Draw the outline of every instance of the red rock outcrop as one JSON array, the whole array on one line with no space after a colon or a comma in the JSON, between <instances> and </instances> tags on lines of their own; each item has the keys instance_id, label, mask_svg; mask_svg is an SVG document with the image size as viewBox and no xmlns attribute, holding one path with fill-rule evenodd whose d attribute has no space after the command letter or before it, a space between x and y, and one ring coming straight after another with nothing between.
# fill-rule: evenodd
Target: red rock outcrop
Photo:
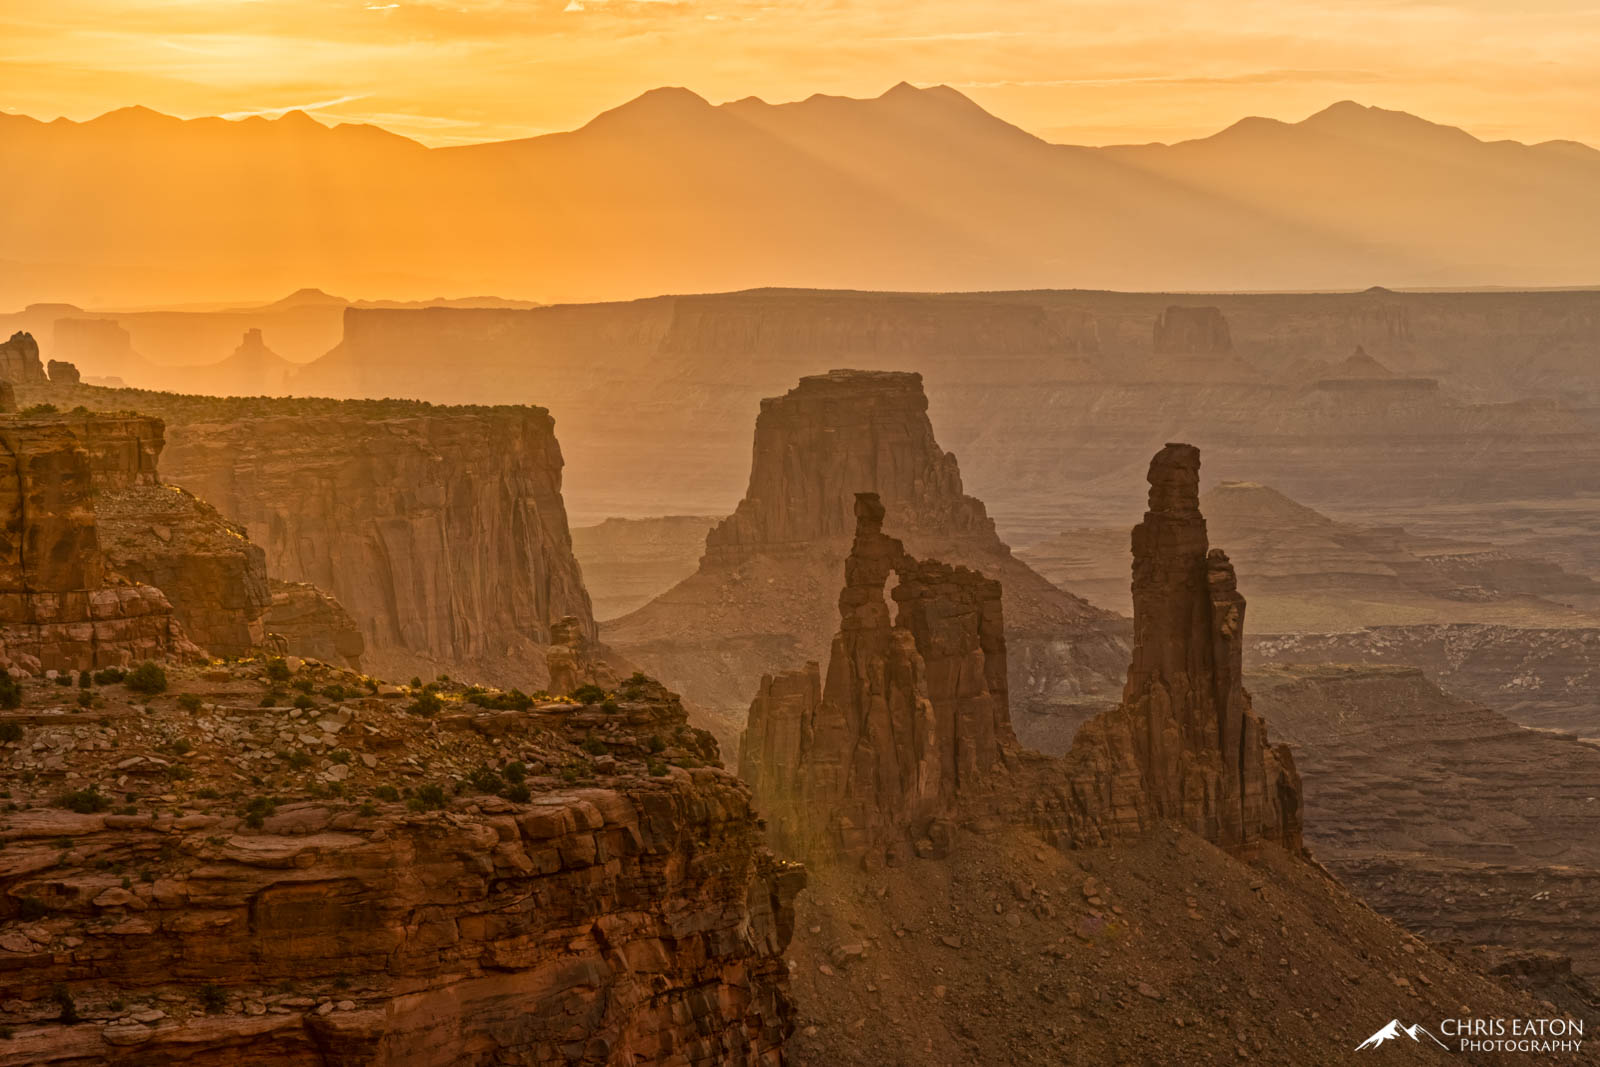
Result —
<instances>
[{"instance_id":1,"label":"red rock outcrop","mask_svg":"<svg viewBox=\"0 0 1600 1067\"><path fill-rule=\"evenodd\" d=\"M0 344L0 378L10 382L41 382L47 380L45 370L41 362L38 344L30 333L18 330L5 342Z\"/></svg>"},{"instance_id":2,"label":"red rock outcrop","mask_svg":"<svg viewBox=\"0 0 1600 1067\"><path fill-rule=\"evenodd\" d=\"M1245 605L1225 552L1208 547L1205 521L1198 507L1199 450L1188 444L1169 444L1151 461L1149 509L1133 533L1134 652L1122 705L1084 724L1065 759L1075 794L1101 839L1143 831L1163 819L1178 820L1220 846L1240 849L1267 840L1295 850L1300 844L1300 783L1288 746L1268 746L1264 722L1253 713L1241 680Z\"/></svg>"},{"instance_id":3,"label":"red rock outcrop","mask_svg":"<svg viewBox=\"0 0 1600 1067\"><path fill-rule=\"evenodd\" d=\"M709 737L687 727L678 701L654 682L631 685L612 708L545 702L526 711L488 711L455 686L432 719L369 695L350 672L302 664L298 680L340 698L297 726L301 709L275 706L260 664L168 671L174 689L199 698L199 708L98 688L94 706L74 716L0 712L27 732L25 746L0 745L0 760L27 774L0 822L1 1063L182 1063L207 1067L355 1064L439 1067L500 1064L778 1064L794 1021L784 960L805 871L776 859L762 844L746 785L717 765ZM112 784L143 810L108 813L97 803L57 808L62 781ZM57 688L30 681L24 708L50 700ZM269 780L252 799L244 771ZM184 774L168 774L181 749Z\"/></svg>"},{"instance_id":4,"label":"red rock outcrop","mask_svg":"<svg viewBox=\"0 0 1600 1067\"><path fill-rule=\"evenodd\" d=\"M310 583L283 582L274 579L269 581L271 603L263 622L269 642L282 641L282 654L316 659L333 664L341 664L359 672L365 644L362 634L349 612L333 597Z\"/></svg>"},{"instance_id":5,"label":"red rock outcrop","mask_svg":"<svg viewBox=\"0 0 1600 1067\"><path fill-rule=\"evenodd\" d=\"M1015 558L998 536L982 502L965 493L958 464L936 441L920 374L838 370L804 379L784 396L763 400L756 424L749 487L733 515L711 530L698 571L644 607L606 625L606 642L621 655L672 685L724 723L728 740L743 726L751 679L811 660L823 661L837 623L829 592L852 547L857 492L877 493L911 554L961 565L997 578L1003 587L1008 631L1011 698L1026 715L1071 707L1094 711L1114 704L1127 654L1124 621L1054 587Z\"/></svg>"},{"instance_id":6,"label":"red rock outcrop","mask_svg":"<svg viewBox=\"0 0 1600 1067\"><path fill-rule=\"evenodd\" d=\"M1141 834L1163 821L1177 821L1225 849L1248 851L1267 841L1295 851L1301 846L1300 781L1287 746L1271 747L1241 683L1244 604L1225 554L1209 548L1198 501L1199 450L1170 444L1150 464L1150 509L1133 534L1134 650L1121 705L1084 723L1067 755L1059 759L1019 750L1010 719L1000 583L961 568L909 558L900 542L881 533L884 509L872 493L858 497L858 528L839 602L841 622L820 694L816 667L763 677L741 747L741 767L780 849L810 859L895 860L909 843L921 854L938 854L956 820L1000 818L1037 827L1063 847L1092 847ZM881 590L892 572L899 613L892 623Z\"/></svg>"},{"instance_id":7,"label":"red rock outcrop","mask_svg":"<svg viewBox=\"0 0 1600 1067\"><path fill-rule=\"evenodd\" d=\"M76 385L81 381L81 376L74 363L52 359L47 363L49 379L52 384Z\"/></svg>"},{"instance_id":8,"label":"red rock outcrop","mask_svg":"<svg viewBox=\"0 0 1600 1067\"><path fill-rule=\"evenodd\" d=\"M127 582L109 568L100 544L95 518L96 460L101 456L138 454L138 447L110 448L116 434L92 420L81 420L94 428L88 442L69 424L47 416L15 420L0 427L0 505L6 512L0 531L0 665L28 670L77 670L198 652L184 634L166 597L155 587Z\"/></svg>"},{"instance_id":9,"label":"red rock outcrop","mask_svg":"<svg viewBox=\"0 0 1600 1067\"><path fill-rule=\"evenodd\" d=\"M558 694L569 694L586 684L608 689L617 685L618 679L613 669L603 660L600 648L589 636L589 631L577 617L567 616L551 625L551 643L546 659L549 676L549 691Z\"/></svg>"},{"instance_id":10,"label":"red rock outcrop","mask_svg":"<svg viewBox=\"0 0 1600 1067\"><path fill-rule=\"evenodd\" d=\"M818 692L816 666L763 679L741 747L741 773L751 782L780 844L794 855L885 856L894 863L911 841L922 852L937 851L949 842L949 820L960 797L980 787L1016 747L1006 699L1006 658L1000 584L969 570L909 556L900 541L881 532L886 510L876 494L862 493L855 499L857 528L839 600L840 630L834 639L825 686ZM892 574L898 613L892 619L883 588Z\"/></svg>"}]
</instances>

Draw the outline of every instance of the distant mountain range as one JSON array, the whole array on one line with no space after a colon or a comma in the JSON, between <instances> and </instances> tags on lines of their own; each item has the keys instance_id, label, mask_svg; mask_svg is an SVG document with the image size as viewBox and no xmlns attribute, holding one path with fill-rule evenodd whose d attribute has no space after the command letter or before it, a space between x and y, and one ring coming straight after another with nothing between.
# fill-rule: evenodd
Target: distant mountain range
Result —
<instances>
[{"instance_id":1,"label":"distant mountain range","mask_svg":"<svg viewBox=\"0 0 1600 1067\"><path fill-rule=\"evenodd\" d=\"M825 96L777 106L752 98L715 106L686 89L655 89L573 131L522 140L432 149L369 125L326 126L297 111L274 120L179 119L132 107L81 123L0 114L0 141L8 166L0 288L11 307L46 299L104 306L237 299L306 285L414 299L446 292L503 292L541 301L591 300L772 285L923 290L1071 287L1186 290L1588 285L1600 280L1600 151L1574 142L1488 142L1405 113L1341 102L1296 124L1250 117L1211 137L1182 143L1092 148L1052 145L991 115L956 90L899 85L873 100Z\"/></svg>"}]
</instances>

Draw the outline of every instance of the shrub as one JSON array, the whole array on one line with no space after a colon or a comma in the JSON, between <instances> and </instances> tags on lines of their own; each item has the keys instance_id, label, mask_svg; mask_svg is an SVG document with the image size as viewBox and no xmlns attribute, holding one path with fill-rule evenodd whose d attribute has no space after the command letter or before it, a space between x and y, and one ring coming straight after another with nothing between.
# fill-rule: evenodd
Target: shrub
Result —
<instances>
[{"instance_id":1,"label":"shrub","mask_svg":"<svg viewBox=\"0 0 1600 1067\"><path fill-rule=\"evenodd\" d=\"M669 771L667 764L657 759L652 758L647 760L647 767L649 775L658 777L667 775Z\"/></svg>"},{"instance_id":2,"label":"shrub","mask_svg":"<svg viewBox=\"0 0 1600 1067\"><path fill-rule=\"evenodd\" d=\"M421 811L442 809L446 804L447 800L443 787L435 783L430 783L419 788L417 795L408 801L408 806L415 811Z\"/></svg>"},{"instance_id":3,"label":"shrub","mask_svg":"<svg viewBox=\"0 0 1600 1067\"><path fill-rule=\"evenodd\" d=\"M52 989L52 998L60 1009L59 1021L69 1025L77 1023L80 1019L74 999L65 984L56 984Z\"/></svg>"},{"instance_id":4,"label":"shrub","mask_svg":"<svg viewBox=\"0 0 1600 1067\"><path fill-rule=\"evenodd\" d=\"M667 746L666 742L659 734L653 735L649 738L648 746L650 753L659 753L665 750Z\"/></svg>"},{"instance_id":5,"label":"shrub","mask_svg":"<svg viewBox=\"0 0 1600 1067\"><path fill-rule=\"evenodd\" d=\"M410 687L413 689L423 689L423 683L420 676L414 676L410 682Z\"/></svg>"},{"instance_id":6,"label":"shrub","mask_svg":"<svg viewBox=\"0 0 1600 1067\"><path fill-rule=\"evenodd\" d=\"M186 755L194 750L194 746L186 738L180 737L157 746L157 750L163 753L178 756Z\"/></svg>"},{"instance_id":7,"label":"shrub","mask_svg":"<svg viewBox=\"0 0 1600 1067\"><path fill-rule=\"evenodd\" d=\"M514 783L506 786L501 795L505 798L516 803L527 803L531 797L531 792L525 784L519 783Z\"/></svg>"},{"instance_id":8,"label":"shrub","mask_svg":"<svg viewBox=\"0 0 1600 1067\"><path fill-rule=\"evenodd\" d=\"M268 680L277 683L287 682L292 677L284 657L273 657L266 662L265 673Z\"/></svg>"},{"instance_id":9,"label":"shrub","mask_svg":"<svg viewBox=\"0 0 1600 1067\"><path fill-rule=\"evenodd\" d=\"M315 687L313 680L308 677L298 679L291 683L291 687L302 693L309 695L314 691Z\"/></svg>"},{"instance_id":10,"label":"shrub","mask_svg":"<svg viewBox=\"0 0 1600 1067\"><path fill-rule=\"evenodd\" d=\"M43 402L22 409L19 414L24 417L50 415L58 413L58 408L53 403Z\"/></svg>"},{"instance_id":11,"label":"shrub","mask_svg":"<svg viewBox=\"0 0 1600 1067\"><path fill-rule=\"evenodd\" d=\"M598 738L591 734L584 741L581 746L584 751L592 755L603 755L608 754L609 750L605 743Z\"/></svg>"},{"instance_id":12,"label":"shrub","mask_svg":"<svg viewBox=\"0 0 1600 1067\"><path fill-rule=\"evenodd\" d=\"M54 679L54 683L58 686L66 687L72 685L72 679L70 673L59 673Z\"/></svg>"},{"instance_id":13,"label":"shrub","mask_svg":"<svg viewBox=\"0 0 1600 1067\"><path fill-rule=\"evenodd\" d=\"M505 786L505 782L498 772L486 766L481 766L471 773L469 780L472 787L480 793L491 794L498 794Z\"/></svg>"},{"instance_id":14,"label":"shrub","mask_svg":"<svg viewBox=\"0 0 1600 1067\"><path fill-rule=\"evenodd\" d=\"M337 684L330 684L322 689L322 695L327 699L334 702L339 702L348 698L349 694L343 685Z\"/></svg>"},{"instance_id":15,"label":"shrub","mask_svg":"<svg viewBox=\"0 0 1600 1067\"><path fill-rule=\"evenodd\" d=\"M22 686L7 672L0 669L0 709L15 709L20 707L22 703L23 691Z\"/></svg>"},{"instance_id":16,"label":"shrub","mask_svg":"<svg viewBox=\"0 0 1600 1067\"><path fill-rule=\"evenodd\" d=\"M0 743L15 742L20 741L24 735L22 724L12 721L0 722Z\"/></svg>"},{"instance_id":17,"label":"shrub","mask_svg":"<svg viewBox=\"0 0 1600 1067\"><path fill-rule=\"evenodd\" d=\"M585 684L573 690L570 696L575 700L585 705L597 704L603 701L606 696L605 692L601 687L591 684Z\"/></svg>"},{"instance_id":18,"label":"shrub","mask_svg":"<svg viewBox=\"0 0 1600 1067\"><path fill-rule=\"evenodd\" d=\"M242 813L248 827L259 829L263 826L265 817L274 814L278 803L276 798L258 796L249 801Z\"/></svg>"},{"instance_id":19,"label":"shrub","mask_svg":"<svg viewBox=\"0 0 1600 1067\"><path fill-rule=\"evenodd\" d=\"M385 784L379 786L374 790L374 794L381 800L388 802L393 802L398 800L400 795L398 790L394 786Z\"/></svg>"},{"instance_id":20,"label":"shrub","mask_svg":"<svg viewBox=\"0 0 1600 1067\"><path fill-rule=\"evenodd\" d=\"M202 986L199 991L199 999L202 1006L208 1014L214 1014L223 1010L227 1002L227 993L221 986L211 983Z\"/></svg>"},{"instance_id":21,"label":"shrub","mask_svg":"<svg viewBox=\"0 0 1600 1067\"><path fill-rule=\"evenodd\" d=\"M201 709L204 702L202 697L194 693L183 693L178 696L177 703L180 708L191 713L198 713Z\"/></svg>"},{"instance_id":22,"label":"shrub","mask_svg":"<svg viewBox=\"0 0 1600 1067\"><path fill-rule=\"evenodd\" d=\"M364 801L360 807L358 813L363 817L371 817L377 814L377 807L370 801Z\"/></svg>"},{"instance_id":23,"label":"shrub","mask_svg":"<svg viewBox=\"0 0 1600 1067\"><path fill-rule=\"evenodd\" d=\"M88 690L92 687L92 675L88 670L78 672L78 684L81 689Z\"/></svg>"},{"instance_id":24,"label":"shrub","mask_svg":"<svg viewBox=\"0 0 1600 1067\"><path fill-rule=\"evenodd\" d=\"M508 764L502 772L505 779L512 784L521 784L527 779L527 768L525 764L519 761L515 761Z\"/></svg>"},{"instance_id":25,"label":"shrub","mask_svg":"<svg viewBox=\"0 0 1600 1067\"><path fill-rule=\"evenodd\" d=\"M561 773L562 779L567 782L576 782L582 775L581 769L574 765L569 765L562 768Z\"/></svg>"},{"instance_id":26,"label":"shrub","mask_svg":"<svg viewBox=\"0 0 1600 1067\"><path fill-rule=\"evenodd\" d=\"M125 687L134 692L151 695L163 692L167 689L168 683L165 669L153 662L146 661L127 673L123 680Z\"/></svg>"},{"instance_id":27,"label":"shrub","mask_svg":"<svg viewBox=\"0 0 1600 1067\"><path fill-rule=\"evenodd\" d=\"M344 749L338 749L331 752L329 755L330 760L335 763L345 765L349 764L353 757L351 751Z\"/></svg>"},{"instance_id":28,"label":"shrub","mask_svg":"<svg viewBox=\"0 0 1600 1067\"><path fill-rule=\"evenodd\" d=\"M295 770L303 770L311 766L312 759L308 753L300 750L296 750L288 753L285 757L291 768Z\"/></svg>"},{"instance_id":29,"label":"shrub","mask_svg":"<svg viewBox=\"0 0 1600 1067\"><path fill-rule=\"evenodd\" d=\"M117 684L124 680L127 672L115 667L111 667L96 671L93 676L94 683L101 685Z\"/></svg>"},{"instance_id":30,"label":"shrub","mask_svg":"<svg viewBox=\"0 0 1600 1067\"><path fill-rule=\"evenodd\" d=\"M317 706L315 700L305 693L299 693L295 697L292 703L295 708L302 710L310 710Z\"/></svg>"},{"instance_id":31,"label":"shrub","mask_svg":"<svg viewBox=\"0 0 1600 1067\"><path fill-rule=\"evenodd\" d=\"M81 708L87 709L95 704L97 699L91 691L81 691L76 698L77 705Z\"/></svg>"},{"instance_id":32,"label":"shrub","mask_svg":"<svg viewBox=\"0 0 1600 1067\"><path fill-rule=\"evenodd\" d=\"M416 697L406 710L410 713L424 717L431 717L442 709L443 703L436 693L425 689L420 691Z\"/></svg>"},{"instance_id":33,"label":"shrub","mask_svg":"<svg viewBox=\"0 0 1600 1067\"><path fill-rule=\"evenodd\" d=\"M110 799L99 793L96 787L92 785L86 789L69 792L59 797L56 805L78 813L86 814L102 812L108 810L112 803Z\"/></svg>"}]
</instances>

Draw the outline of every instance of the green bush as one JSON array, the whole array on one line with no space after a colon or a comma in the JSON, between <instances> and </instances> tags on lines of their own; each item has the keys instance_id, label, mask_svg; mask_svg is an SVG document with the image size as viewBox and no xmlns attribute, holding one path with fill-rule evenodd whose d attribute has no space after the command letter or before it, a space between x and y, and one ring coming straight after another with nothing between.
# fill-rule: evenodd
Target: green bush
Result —
<instances>
[{"instance_id":1,"label":"green bush","mask_svg":"<svg viewBox=\"0 0 1600 1067\"><path fill-rule=\"evenodd\" d=\"M592 755L606 755L609 751L607 745L597 737L590 735L584 741L581 746L584 751Z\"/></svg>"},{"instance_id":2,"label":"green bush","mask_svg":"<svg viewBox=\"0 0 1600 1067\"><path fill-rule=\"evenodd\" d=\"M329 759L336 764L348 765L353 757L351 751L344 749L337 749L329 754Z\"/></svg>"},{"instance_id":3,"label":"green bush","mask_svg":"<svg viewBox=\"0 0 1600 1067\"><path fill-rule=\"evenodd\" d=\"M59 797L56 805L78 813L86 814L107 811L112 805L111 800L98 792L97 788L92 785L86 789L69 792Z\"/></svg>"},{"instance_id":4,"label":"green bush","mask_svg":"<svg viewBox=\"0 0 1600 1067\"><path fill-rule=\"evenodd\" d=\"M505 779L512 784L521 784L527 779L527 768L525 764L519 761L515 761L508 764L502 772Z\"/></svg>"},{"instance_id":5,"label":"green bush","mask_svg":"<svg viewBox=\"0 0 1600 1067\"><path fill-rule=\"evenodd\" d=\"M58 413L58 408L52 403L45 402L34 404L22 409L19 414L24 417L51 415Z\"/></svg>"},{"instance_id":6,"label":"green bush","mask_svg":"<svg viewBox=\"0 0 1600 1067\"><path fill-rule=\"evenodd\" d=\"M278 802L276 798L266 797L255 797L249 801L242 813L247 826L257 829L262 828L266 817L275 813Z\"/></svg>"},{"instance_id":7,"label":"green bush","mask_svg":"<svg viewBox=\"0 0 1600 1067\"><path fill-rule=\"evenodd\" d=\"M214 1014L223 1010L227 1002L227 995L225 990L219 985L209 983L202 986L199 991L199 999L204 1010L209 1014Z\"/></svg>"},{"instance_id":8,"label":"green bush","mask_svg":"<svg viewBox=\"0 0 1600 1067\"><path fill-rule=\"evenodd\" d=\"M393 802L398 800L400 795L398 790L394 786L385 784L377 787L374 791L374 795L386 802Z\"/></svg>"},{"instance_id":9,"label":"green bush","mask_svg":"<svg viewBox=\"0 0 1600 1067\"><path fill-rule=\"evenodd\" d=\"M92 687L92 675L88 670L78 672L78 684L81 689L88 690Z\"/></svg>"},{"instance_id":10,"label":"green bush","mask_svg":"<svg viewBox=\"0 0 1600 1067\"><path fill-rule=\"evenodd\" d=\"M570 695L575 700L585 705L597 704L605 700L606 696L605 692L601 687L591 684L585 684L574 689Z\"/></svg>"},{"instance_id":11,"label":"green bush","mask_svg":"<svg viewBox=\"0 0 1600 1067\"><path fill-rule=\"evenodd\" d=\"M79 1023L80 1017L74 999L65 984L56 984L52 989L52 998L60 1009L58 1019L61 1023L69 1025Z\"/></svg>"},{"instance_id":12,"label":"green bush","mask_svg":"<svg viewBox=\"0 0 1600 1067\"><path fill-rule=\"evenodd\" d=\"M20 741L24 735L24 730L21 724L13 721L0 722L0 743L15 742Z\"/></svg>"},{"instance_id":13,"label":"green bush","mask_svg":"<svg viewBox=\"0 0 1600 1067\"><path fill-rule=\"evenodd\" d=\"M648 774L658 777L667 775L669 771L667 764L657 759L652 758L647 761Z\"/></svg>"},{"instance_id":14,"label":"green bush","mask_svg":"<svg viewBox=\"0 0 1600 1067\"><path fill-rule=\"evenodd\" d=\"M199 713L204 703L203 699L199 694L191 693L183 693L178 696L177 703L181 709L191 713Z\"/></svg>"},{"instance_id":15,"label":"green bush","mask_svg":"<svg viewBox=\"0 0 1600 1067\"><path fill-rule=\"evenodd\" d=\"M519 783L514 783L506 786L501 795L506 799L516 803L527 803L531 797L531 792L525 784Z\"/></svg>"},{"instance_id":16,"label":"green bush","mask_svg":"<svg viewBox=\"0 0 1600 1067\"><path fill-rule=\"evenodd\" d=\"M665 750L667 745L664 739L659 735L652 735L649 739L648 745L650 753L659 753Z\"/></svg>"},{"instance_id":17,"label":"green bush","mask_svg":"<svg viewBox=\"0 0 1600 1067\"><path fill-rule=\"evenodd\" d=\"M305 693L298 693L292 702L294 707L301 710L310 710L317 706L315 700Z\"/></svg>"},{"instance_id":18,"label":"green bush","mask_svg":"<svg viewBox=\"0 0 1600 1067\"><path fill-rule=\"evenodd\" d=\"M415 811L437 810L445 807L447 800L443 787L435 783L430 783L419 788L417 795L408 801L408 806Z\"/></svg>"},{"instance_id":19,"label":"green bush","mask_svg":"<svg viewBox=\"0 0 1600 1067\"><path fill-rule=\"evenodd\" d=\"M93 676L94 683L101 685L117 684L124 680L127 672L115 667L111 667L96 671Z\"/></svg>"},{"instance_id":20,"label":"green bush","mask_svg":"<svg viewBox=\"0 0 1600 1067\"><path fill-rule=\"evenodd\" d=\"M337 684L330 684L322 689L322 695L327 699L334 702L340 702L348 698L349 694L343 685Z\"/></svg>"},{"instance_id":21,"label":"green bush","mask_svg":"<svg viewBox=\"0 0 1600 1067\"><path fill-rule=\"evenodd\" d=\"M145 661L126 674L123 680L125 687L134 692L150 695L161 693L167 689L168 681L164 668L153 662Z\"/></svg>"},{"instance_id":22,"label":"green bush","mask_svg":"<svg viewBox=\"0 0 1600 1067\"><path fill-rule=\"evenodd\" d=\"M23 687L7 672L0 669L0 709L15 709L21 707L23 695Z\"/></svg>"},{"instance_id":23,"label":"green bush","mask_svg":"<svg viewBox=\"0 0 1600 1067\"><path fill-rule=\"evenodd\" d=\"M267 661L265 669L266 677L271 681L275 683L287 682L292 677L284 657L273 657Z\"/></svg>"},{"instance_id":24,"label":"green bush","mask_svg":"<svg viewBox=\"0 0 1600 1067\"><path fill-rule=\"evenodd\" d=\"M424 717L431 717L442 709L443 703L437 694L427 689L422 689L406 710L410 713Z\"/></svg>"},{"instance_id":25,"label":"green bush","mask_svg":"<svg viewBox=\"0 0 1600 1067\"><path fill-rule=\"evenodd\" d=\"M481 766L472 772L469 778L470 784L477 792L487 794L498 794L505 786L505 781L498 772L486 766Z\"/></svg>"},{"instance_id":26,"label":"green bush","mask_svg":"<svg viewBox=\"0 0 1600 1067\"><path fill-rule=\"evenodd\" d=\"M66 687L72 685L72 679L70 673L60 673L53 679L54 683L58 686Z\"/></svg>"}]
</instances>

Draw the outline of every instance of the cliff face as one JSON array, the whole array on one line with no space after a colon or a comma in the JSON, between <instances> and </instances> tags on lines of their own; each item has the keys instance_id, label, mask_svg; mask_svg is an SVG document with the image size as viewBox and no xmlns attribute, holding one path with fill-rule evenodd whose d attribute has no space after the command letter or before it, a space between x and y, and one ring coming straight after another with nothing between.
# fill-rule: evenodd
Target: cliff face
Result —
<instances>
[{"instance_id":1,"label":"cliff face","mask_svg":"<svg viewBox=\"0 0 1600 1067\"><path fill-rule=\"evenodd\" d=\"M47 380L44 366L41 362L38 344L29 332L18 331L0 346L0 378L13 383L24 382L39 382Z\"/></svg>"},{"instance_id":2,"label":"cliff face","mask_svg":"<svg viewBox=\"0 0 1600 1067\"><path fill-rule=\"evenodd\" d=\"M174 418L165 466L168 478L213 503L264 548L269 572L284 579L310 582L334 595L361 626L369 669L396 677L449 671L536 688L543 685L551 624L570 614L593 636L592 612L572 550L561 490L562 455L548 413L532 408L443 411L410 404L370 412L361 405L324 404L309 414L292 414L294 401L223 421L223 408L186 411Z\"/></svg>"},{"instance_id":3,"label":"cliff face","mask_svg":"<svg viewBox=\"0 0 1600 1067\"><path fill-rule=\"evenodd\" d=\"M1085 723L1065 757L1056 759L1018 750L1011 724L1007 680L1007 645L999 584L966 570L908 557L900 542L881 533L884 511L876 497L863 493L839 606L841 621L820 695L816 667L763 678L741 749L741 768L782 849L806 858L898 861L908 845L921 854L938 854L957 819L1000 819L1036 827L1063 847L1087 847L1139 836L1165 820L1176 821L1223 848L1250 851L1266 841L1296 851L1301 845L1300 781L1287 746L1271 747L1240 680L1244 605L1224 554L1209 549L1198 503L1199 452L1189 445L1168 445L1150 465L1150 512L1133 533L1135 642L1122 703ZM892 625L881 591L892 572L900 611Z\"/></svg>"},{"instance_id":4,"label":"cliff face","mask_svg":"<svg viewBox=\"0 0 1600 1067\"><path fill-rule=\"evenodd\" d=\"M0 428L0 503L6 514L0 529L0 657L6 665L34 671L80 669L129 663L136 660L194 653L165 596L155 587L128 583L110 570L101 546L94 510L97 460L102 455L138 455L138 447L112 448L116 430L90 419L79 421L95 428L88 441L70 424L47 418L13 420Z\"/></svg>"},{"instance_id":5,"label":"cliff face","mask_svg":"<svg viewBox=\"0 0 1600 1067\"><path fill-rule=\"evenodd\" d=\"M793 1020L784 961L804 872L763 848L746 786L715 763L708 737L687 728L677 699L651 682L632 684L609 709L545 702L525 711L487 711L458 685L442 690L443 711L427 719L367 694L349 671L303 664L294 680L333 702L309 712L277 705L259 661L231 666L169 669L173 693L148 701L103 686L97 706L72 717L0 711L26 731L23 745L0 747L14 786L12 808L0 826L0 952L7 973L0 1057L8 1063L180 1062L213 1066L351 1063L420 1067L505 1064L778 1064ZM78 813L50 807L65 781L116 784L138 811ZM57 687L30 680L24 708L50 701ZM257 776L259 796L240 796L241 766ZM168 774L176 745L186 774ZM186 710L176 693L199 697L199 710Z\"/></svg>"},{"instance_id":6,"label":"cliff face","mask_svg":"<svg viewBox=\"0 0 1600 1067\"><path fill-rule=\"evenodd\" d=\"M968 570L909 557L900 541L882 533L884 508L876 494L862 493L856 499L857 528L839 600L840 630L834 638L825 687L819 693L815 663L804 671L763 678L741 747L741 774L756 787L778 839L790 853L886 854L891 863L903 858L907 833L921 851L935 851L949 841L949 818L958 796L975 788L1015 747L1006 702L1006 658L999 584ZM883 590L891 575L897 579L892 595L900 610L893 620Z\"/></svg>"},{"instance_id":7,"label":"cliff face","mask_svg":"<svg viewBox=\"0 0 1600 1067\"><path fill-rule=\"evenodd\" d=\"M949 561L998 578L1003 586L1008 629L1011 698L1030 715L1068 707L1095 708L1113 704L1126 654L1121 621L1052 586L1016 559L996 534L982 502L964 493L957 459L937 446L919 374L838 370L805 379L785 396L763 401L756 427L749 487L734 514L710 531L698 572L641 609L606 626L607 643L723 719L730 737L743 725L751 679L824 657L837 622L827 593L851 551L857 492L874 492L892 516L908 552Z\"/></svg>"},{"instance_id":8,"label":"cliff face","mask_svg":"<svg viewBox=\"0 0 1600 1067\"><path fill-rule=\"evenodd\" d=\"M1220 309L1214 306L1190 307L1173 305L1157 317L1153 328L1152 345L1154 352L1159 355L1225 356L1234 351L1229 326Z\"/></svg>"}]
</instances>

